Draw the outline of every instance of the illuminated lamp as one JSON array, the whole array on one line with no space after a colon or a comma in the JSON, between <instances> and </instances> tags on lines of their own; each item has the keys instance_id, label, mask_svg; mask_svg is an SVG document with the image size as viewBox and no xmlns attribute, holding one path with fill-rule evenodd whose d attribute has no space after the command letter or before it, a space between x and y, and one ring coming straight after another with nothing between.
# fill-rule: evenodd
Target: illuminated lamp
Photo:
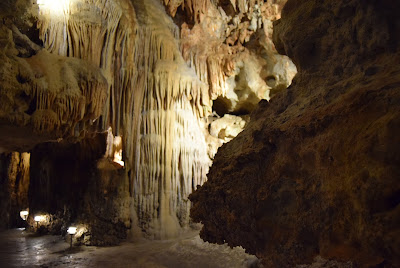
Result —
<instances>
[{"instance_id":1,"label":"illuminated lamp","mask_svg":"<svg viewBox=\"0 0 400 268\"><path fill-rule=\"evenodd\" d=\"M36 216L34 217L34 221L35 221L37 225L37 230L39 226L39 222L43 220L43 216Z\"/></svg>"},{"instance_id":2,"label":"illuminated lamp","mask_svg":"<svg viewBox=\"0 0 400 268\"><path fill-rule=\"evenodd\" d=\"M29 214L29 212L27 211L20 211L20 217L25 221L26 221Z\"/></svg>"},{"instance_id":3,"label":"illuminated lamp","mask_svg":"<svg viewBox=\"0 0 400 268\"><path fill-rule=\"evenodd\" d=\"M77 231L77 227L69 227L67 231L67 232L70 236L70 248L72 248L72 241L73 235L75 235Z\"/></svg>"}]
</instances>

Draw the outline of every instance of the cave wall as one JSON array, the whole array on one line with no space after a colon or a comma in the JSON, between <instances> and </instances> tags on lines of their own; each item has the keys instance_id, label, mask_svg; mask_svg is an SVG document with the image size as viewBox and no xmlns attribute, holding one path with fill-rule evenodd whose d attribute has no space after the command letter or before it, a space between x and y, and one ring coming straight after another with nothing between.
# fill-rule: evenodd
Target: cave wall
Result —
<instances>
[{"instance_id":1,"label":"cave wall","mask_svg":"<svg viewBox=\"0 0 400 268\"><path fill-rule=\"evenodd\" d=\"M77 243L89 245L115 245L127 237L127 230L131 228L130 215L129 182L124 170L105 155L106 151L106 140L104 134L93 138L87 138L78 143L71 144L67 143L44 143L37 146L31 151L31 172L29 188L29 200L30 216L28 220L32 225L32 230L42 233L64 234L68 226L78 226L80 232L75 238ZM32 218L36 215L43 215L45 219L39 223L39 228L34 223Z\"/></svg>"},{"instance_id":2,"label":"cave wall","mask_svg":"<svg viewBox=\"0 0 400 268\"><path fill-rule=\"evenodd\" d=\"M0 207L0 228L2 229L14 227L21 227L25 226L23 221L19 214L21 211L29 208L28 195L28 191L30 180L30 153L24 153L12 152L14 153L2 154L0 156L0 200L2 200Z\"/></svg>"},{"instance_id":3,"label":"cave wall","mask_svg":"<svg viewBox=\"0 0 400 268\"><path fill-rule=\"evenodd\" d=\"M291 267L300 263L310 263L316 255L328 258L352 262L355 267L396 267L400 266L399 243L399 172L400 94L399 44L400 24L398 15L400 8L398 1L294 1L289 0L282 11L282 18L274 24L274 41L278 50L292 58L299 71L288 91L279 92L270 102L262 101L253 113L246 129L230 142L219 149L208 175L208 181L190 196L193 203L191 214L194 220L205 224L200 235L206 241L244 247L247 251L261 257L266 267Z\"/></svg>"}]
</instances>

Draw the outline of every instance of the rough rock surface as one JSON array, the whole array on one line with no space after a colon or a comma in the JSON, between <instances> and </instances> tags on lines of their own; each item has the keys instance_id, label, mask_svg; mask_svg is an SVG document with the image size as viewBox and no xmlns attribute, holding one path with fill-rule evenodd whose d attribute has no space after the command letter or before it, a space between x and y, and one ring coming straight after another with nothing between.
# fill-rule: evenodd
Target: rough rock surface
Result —
<instances>
[{"instance_id":1,"label":"rough rock surface","mask_svg":"<svg viewBox=\"0 0 400 268\"><path fill-rule=\"evenodd\" d=\"M30 162L30 153L22 153L15 152L7 154L0 154L0 200L2 200L0 207L0 229L20 226L25 226L19 214L21 210L25 210L29 207L28 196L28 191L30 176L29 172Z\"/></svg>"},{"instance_id":2,"label":"rough rock surface","mask_svg":"<svg viewBox=\"0 0 400 268\"><path fill-rule=\"evenodd\" d=\"M400 261L400 187L400 65L399 41L400 31L400 4L396 1L319 1L313 0L301 1L289 0L282 12L282 19L275 24L274 40L278 50L292 58L299 71L288 91L278 93L270 102L262 101L256 111L252 113L250 122L244 131L218 151L208 176L208 181L190 196L193 203L191 215L194 220L205 224L200 234L204 240L217 243L227 243L232 246L241 245L249 252L262 258L267 267L292 267L297 264L310 262L318 254L325 258L351 261L361 267L400 267Z\"/></svg>"}]
</instances>

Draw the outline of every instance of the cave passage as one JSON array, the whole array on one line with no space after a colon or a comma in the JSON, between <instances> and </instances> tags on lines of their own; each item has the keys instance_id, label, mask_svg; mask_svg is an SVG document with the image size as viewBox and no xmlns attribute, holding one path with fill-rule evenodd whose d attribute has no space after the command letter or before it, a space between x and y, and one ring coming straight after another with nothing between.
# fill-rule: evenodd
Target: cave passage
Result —
<instances>
[{"instance_id":1,"label":"cave passage","mask_svg":"<svg viewBox=\"0 0 400 268\"><path fill-rule=\"evenodd\" d=\"M399 201L400 103L399 99L400 71L400 1L233 0L2 0L0 6L0 265L28 267L34 266L165 267L344 267L399 267Z\"/></svg>"}]
</instances>

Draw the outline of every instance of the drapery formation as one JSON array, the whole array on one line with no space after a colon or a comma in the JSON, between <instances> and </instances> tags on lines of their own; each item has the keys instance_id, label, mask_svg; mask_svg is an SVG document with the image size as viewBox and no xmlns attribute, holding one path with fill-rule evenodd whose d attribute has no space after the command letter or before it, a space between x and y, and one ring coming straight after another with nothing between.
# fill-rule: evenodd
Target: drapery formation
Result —
<instances>
[{"instance_id":1,"label":"drapery formation","mask_svg":"<svg viewBox=\"0 0 400 268\"><path fill-rule=\"evenodd\" d=\"M52 10L47 10L46 6L40 7L40 36L49 52L63 56L80 58L99 66L108 82L108 98L97 124L99 130L104 130L110 125L115 135L122 135L126 168L132 187L132 196L140 227L147 230L153 230L156 237L167 237L176 233L179 226L188 226L190 204L186 198L196 186L204 182L210 161L200 119L208 115L211 111L207 85L200 81L193 70L186 65L180 53L178 44L179 30L162 11L162 6L156 2L143 1L137 11L128 1L78 1L69 3L58 16L51 16ZM130 7L129 13L123 8Z\"/></svg>"},{"instance_id":2,"label":"drapery formation","mask_svg":"<svg viewBox=\"0 0 400 268\"><path fill-rule=\"evenodd\" d=\"M154 237L165 238L177 234L180 227L188 227L190 204L187 197L197 186L204 183L211 161L218 147L232 138L222 133L239 133L244 126L244 120L234 115L222 119L223 126L218 126L218 116L213 111L213 101L219 97L232 100L235 107L223 113L233 112L238 102L242 102L241 108L249 102L253 107L260 99L269 98L269 87L262 74L262 64L244 44L250 41L250 36L258 31L263 35L263 26L269 17L263 17L269 9L262 8L263 1L233 1L231 5L238 15L228 14L229 8L224 11L217 2L202 1L86 0L68 0L56 8L45 1L39 2L39 16L38 27L46 52L63 57L80 59L99 68L98 75L105 78L107 87L103 90L90 90L95 86L80 80L81 94L88 98L80 100L67 99L69 103L61 105L57 113L63 118L74 112L91 119L74 124L74 136L81 136L110 128L114 136L122 136L123 159L126 173L131 186L132 218L138 221L134 223ZM196 27L182 23L179 28L170 16L166 14L164 4L174 17L177 11L171 8L181 6L189 10ZM287 86L296 71L281 78ZM282 61L289 62L288 58L277 58L272 65ZM230 121L235 124L234 131L227 130ZM46 120L51 122L53 117L47 115ZM273 4L270 9L279 9ZM210 18L215 18L215 22L210 23ZM209 132L213 122L213 133ZM203 36L208 43L202 41Z\"/></svg>"}]
</instances>

